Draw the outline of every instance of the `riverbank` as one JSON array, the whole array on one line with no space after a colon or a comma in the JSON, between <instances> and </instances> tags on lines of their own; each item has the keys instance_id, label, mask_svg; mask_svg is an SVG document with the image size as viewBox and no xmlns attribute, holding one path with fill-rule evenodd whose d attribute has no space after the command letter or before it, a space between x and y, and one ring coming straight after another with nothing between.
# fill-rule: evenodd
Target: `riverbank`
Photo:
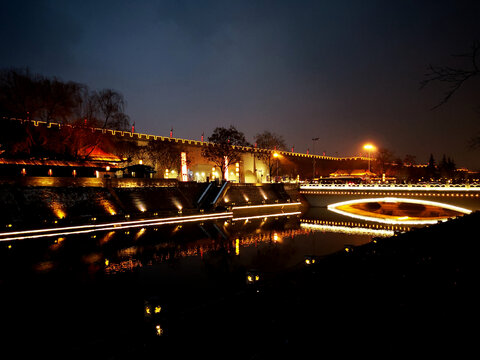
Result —
<instances>
[{"instance_id":1,"label":"riverbank","mask_svg":"<svg viewBox=\"0 0 480 360\"><path fill-rule=\"evenodd\" d=\"M2 227L12 230L50 226L68 226L92 223L151 218L176 215L180 213L193 215L202 212L223 211L234 206L244 206L274 204L300 201L301 196L298 191L298 186L294 184L230 184L221 194L221 183L209 188L210 202L198 202L210 183L180 182L175 180L130 178L119 179L32 177L0 178L0 201L2 205L0 212ZM219 197L215 204L210 203L218 193Z\"/></svg>"}]
</instances>

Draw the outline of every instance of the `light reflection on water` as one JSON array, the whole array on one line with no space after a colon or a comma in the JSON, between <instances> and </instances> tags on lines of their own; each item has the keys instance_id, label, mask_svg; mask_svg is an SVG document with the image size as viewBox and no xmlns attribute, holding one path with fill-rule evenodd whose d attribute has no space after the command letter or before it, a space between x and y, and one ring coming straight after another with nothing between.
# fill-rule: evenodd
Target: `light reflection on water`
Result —
<instances>
[{"instance_id":1,"label":"light reflection on water","mask_svg":"<svg viewBox=\"0 0 480 360\"><path fill-rule=\"evenodd\" d=\"M3 247L0 253L1 261L0 284L5 287L10 308L18 306L24 322L47 320L35 318L40 314L25 312L24 299L31 297L32 292L42 299L42 307L52 328L44 334L67 337L69 341L93 341L111 336L109 332L116 325L134 333L138 326L138 312L143 322L144 302L158 297L163 315L180 313L246 287L246 274L254 271L260 280L273 278L276 274L295 267L305 266L305 258L318 258L343 250L346 244L357 246L370 242L373 236L382 236L384 229L369 229L360 224L348 223L330 214L308 212L302 215L262 217L239 221L224 220L208 221L196 224L173 225L101 232L91 235L81 235L20 241ZM149 317L149 331L154 335L169 334L169 325ZM79 309L83 312L73 314L73 309ZM103 328L104 323L114 324ZM12 321L22 321L16 316ZM65 317L73 317L65 322Z\"/></svg>"},{"instance_id":2,"label":"light reflection on water","mask_svg":"<svg viewBox=\"0 0 480 360\"><path fill-rule=\"evenodd\" d=\"M22 268L21 274L25 274L25 268L35 269L35 274L28 274L30 281L38 275L72 268L72 261L76 264L74 272L86 272L91 276L113 276L118 273L144 270L149 271L154 265L175 263L177 267L189 263L191 258L197 258L194 272L205 272L206 256L220 252L237 266L248 268L253 267L264 268L268 271L280 271L302 263L306 255L324 256L342 250L345 244L361 245L369 242L375 236L379 237L392 236L394 230L401 231L410 230L406 227L381 226L364 222L346 221L325 209L313 209L302 215L253 217L249 220L235 221L228 220L214 221L206 221L198 224L174 225L104 232L93 235L78 235L21 241L10 244L6 263L15 268ZM274 270L268 268L271 263L276 263Z\"/></svg>"}]
</instances>

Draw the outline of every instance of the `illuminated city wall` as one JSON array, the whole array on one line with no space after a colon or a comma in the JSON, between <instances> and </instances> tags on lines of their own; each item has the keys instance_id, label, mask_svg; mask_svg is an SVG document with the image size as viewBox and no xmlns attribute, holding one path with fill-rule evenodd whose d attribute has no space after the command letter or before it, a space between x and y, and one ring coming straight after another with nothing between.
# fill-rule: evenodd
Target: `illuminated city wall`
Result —
<instances>
[{"instance_id":1,"label":"illuminated city wall","mask_svg":"<svg viewBox=\"0 0 480 360\"><path fill-rule=\"evenodd\" d=\"M245 182L249 183L262 182L269 182L277 176L285 180L300 180L311 179L315 167L315 177L325 177L334 172L340 170L350 171L356 169L367 169L367 158L359 157L338 157L324 156L283 151L278 151L248 147L239 147L243 153L242 159L237 163L229 163L229 180L235 182ZM136 133L107 129L91 128L93 133L104 136L104 140L97 146L108 153L118 154L122 153L114 147L121 147L123 143L130 143L138 147L138 151L134 154L129 154L131 162L127 165L137 164L152 165L156 171L152 177L159 178L181 179L181 168L169 169L168 173L160 169L154 158L149 160L145 150L149 142L161 142L186 153L188 172L188 180L201 182L220 177L220 169L201 155L205 146L215 146L215 144L203 141ZM35 128L49 129L53 133L61 128L72 126L38 121L26 121L18 119L3 119ZM259 159L258 154L271 154L271 169L264 160ZM278 156L273 158L274 152Z\"/></svg>"}]
</instances>

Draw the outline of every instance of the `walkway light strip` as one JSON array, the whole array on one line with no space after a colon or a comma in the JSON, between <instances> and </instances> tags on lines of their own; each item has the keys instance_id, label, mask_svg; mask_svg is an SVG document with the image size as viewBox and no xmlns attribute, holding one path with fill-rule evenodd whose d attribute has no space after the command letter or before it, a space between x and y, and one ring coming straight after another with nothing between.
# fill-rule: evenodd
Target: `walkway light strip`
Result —
<instances>
[{"instance_id":1,"label":"walkway light strip","mask_svg":"<svg viewBox=\"0 0 480 360\"><path fill-rule=\"evenodd\" d=\"M200 221L231 218L233 217L233 213L229 212L225 212L225 213L189 216L181 217L161 218L146 220L113 223L98 225L90 225L71 227L57 228L43 229L28 231L5 233L0 234L2 236L17 235L26 234L23 236L17 236L0 239L0 241L5 241L27 239L58 236L96 232L96 231L119 230L123 229L150 226ZM64 230L63 232L59 232L51 233L54 231L59 231ZM49 232L47 233L38 234L40 232ZM76 231L67 231L69 230L78 230ZM37 235L28 235L37 233Z\"/></svg>"},{"instance_id":2,"label":"walkway light strip","mask_svg":"<svg viewBox=\"0 0 480 360\"><path fill-rule=\"evenodd\" d=\"M288 203L272 204L254 205L240 206L236 206L232 207L232 210L245 209L261 208L270 207L287 206L298 205L296 206L301 205L301 202L297 202L293 203Z\"/></svg>"},{"instance_id":3,"label":"walkway light strip","mask_svg":"<svg viewBox=\"0 0 480 360\"><path fill-rule=\"evenodd\" d=\"M362 235L370 235L388 237L392 236L396 233L392 230L380 229L362 228L356 227L338 226L302 223L299 225L303 228L329 232L336 232L349 234Z\"/></svg>"},{"instance_id":4,"label":"walkway light strip","mask_svg":"<svg viewBox=\"0 0 480 360\"><path fill-rule=\"evenodd\" d=\"M301 212L281 213L247 217L233 218L233 212L226 212L224 213L188 216L180 217L161 218L145 220L130 221L102 224L77 226L58 228L52 228L2 233L0 233L0 236L10 236L5 238L0 238L0 241L7 241L29 239L69 235L90 233L99 231L118 230L141 227L171 224L220 219L244 220L270 217L296 215L301 214Z\"/></svg>"},{"instance_id":5,"label":"walkway light strip","mask_svg":"<svg viewBox=\"0 0 480 360\"><path fill-rule=\"evenodd\" d=\"M78 225L80 226L62 227L50 228L44 229L28 230L12 232L0 233L0 237L3 236L16 235L32 233L47 232L65 230L87 229L92 228L100 229L101 228L114 225L115 226L120 227L124 225L137 224L143 224L148 225L148 223L159 221L174 220L180 220L193 218L197 218L206 219L214 216L223 215L232 215L232 212L226 212L224 213L205 214L185 216L181 217L159 218L144 220L136 220L128 221L100 224Z\"/></svg>"},{"instance_id":6,"label":"walkway light strip","mask_svg":"<svg viewBox=\"0 0 480 360\"><path fill-rule=\"evenodd\" d=\"M261 218L275 217L279 216L283 216L298 215L302 213L300 212L291 212L289 213L280 213L264 215L249 216L236 218L232 218L232 221L247 220Z\"/></svg>"},{"instance_id":7,"label":"walkway light strip","mask_svg":"<svg viewBox=\"0 0 480 360\"><path fill-rule=\"evenodd\" d=\"M390 198L372 198L368 199L363 199L351 200L328 205L327 208L331 211L346 216L368 221L373 221L388 224L407 224L411 225L434 224L441 220L443 221L447 220L447 218L436 220L404 220L384 219L371 216L367 216L355 214L342 210L337 209L337 207L347 205L370 202L398 202L411 203L434 206L441 207L466 214L470 214L472 210L467 209L443 203L422 200L414 199Z\"/></svg>"}]
</instances>

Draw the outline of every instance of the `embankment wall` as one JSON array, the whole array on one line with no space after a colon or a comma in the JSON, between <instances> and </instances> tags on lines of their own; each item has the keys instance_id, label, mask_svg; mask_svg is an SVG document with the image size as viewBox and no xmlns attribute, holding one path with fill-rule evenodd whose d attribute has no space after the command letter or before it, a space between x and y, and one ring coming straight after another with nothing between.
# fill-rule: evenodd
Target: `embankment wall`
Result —
<instances>
[{"instance_id":1,"label":"embankment wall","mask_svg":"<svg viewBox=\"0 0 480 360\"><path fill-rule=\"evenodd\" d=\"M0 180L0 214L2 227L22 227L48 223L72 224L96 221L112 220L176 214L180 211L185 214L198 212L196 201L208 184L192 182L178 182L174 180L152 179L113 179L26 177L18 179L8 178ZM231 184L221 208L227 208L231 206L252 205L298 201L301 196L296 185L272 184Z\"/></svg>"}]
</instances>

